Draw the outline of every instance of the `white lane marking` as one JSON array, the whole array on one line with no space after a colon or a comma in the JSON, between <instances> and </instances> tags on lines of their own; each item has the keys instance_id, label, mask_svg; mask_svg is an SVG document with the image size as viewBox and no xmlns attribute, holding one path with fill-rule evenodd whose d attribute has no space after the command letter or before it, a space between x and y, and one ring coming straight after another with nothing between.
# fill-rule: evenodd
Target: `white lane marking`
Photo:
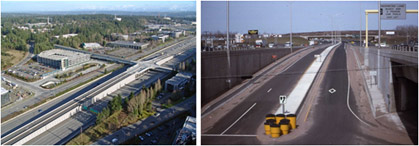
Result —
<instances>
[{"instance_id":1,"label":"white lane marking","mask_svg":"<svg viewBox=\"0 0 419 146\"><path fill-rule=\"evenodd\" d=\"M266 92L268 93L273 89L271 88Z\"/></svg>"},{"instance_id":2,"label":"white lane marking","mask_svg":"<svg viewBox=\"0 0 419 146\"><path fill-rule=\"evenodd\" d=\"M235 124L246 114L258 103L255 103L246 111L233 123L226 129L220 134L222 135L226 132L233 126L235 125L233 124Z\"/></svg>"},{"instance_id":3,"label":"white lane marking","mask_svg":"<svg viewBox=\"0 0 419 146\"><path fill-rule=\"evenodd\" d=\"M256 137L257 135L242 134L222 134L224 135L218 134L201 134L201 136L204 136L217 137L223 136L228 137Z\"/></svg>"},{"instance_id":4,"label":"white lane marking","mask_svg":"<svg viewBox=\"0 0 419 146\"><path fill-rule=\"evenodd\" d=\"M249 84L251 83L247 84L245 89L243 89L238 93L234 95L226 101L221 104L220 104L205 114L204 113L201 117L201 119L205 117L222 106L227 103L234 98L240 94L245 91L250 87L254 85L253 84ZM283 70L279 73L276 75L279 75L284 72L288 70L290 67L294 65L304 57L311 53L310 51L309 53L301 57L302 56L299 56L298 60L294 62L288 66ZM309 48L305 48L305 49L299 52L296 53L298 54L295 54L287 58L287 59L291 58L295 56L301 55L300 53L308 49ZM205 111L209 109L212 106L208 106L208 107L200 111ZM277 63L277 65L280 64L279 65L283 63L284 62L280 62L280 63ZM257 81L252 79L251 81L248 82ZM272 72L272 70L268 71L266 72ZM319 49L318 47L317 49ZM316 51L315 49L314 51Z\"/></svg>"},{"instance_id":5,"label":"white lane marking","mask_svg":"<svg viewBox=\"0 0 419 146\"><path fill-rule=\"evenodd\" d=\"M337 91L333 88L332 88L328 90L331 94L335 93Z\"/></svg>"},{"instance_id":6,"label":"white lane marking","mask_svg":"<svg viewBox=\"0 0 419 146\"><path fill-rule=\"evenodd\" d=\"M347 106L350 111L358 120L367 125L371 127L372 127L372 126L361 119L354 113L349 104L350 90L350 76L348 72L348 83L347 87L348 85L347 96ZM346 49L345 52L346 54Z\"/></svg>"}]
</instances>

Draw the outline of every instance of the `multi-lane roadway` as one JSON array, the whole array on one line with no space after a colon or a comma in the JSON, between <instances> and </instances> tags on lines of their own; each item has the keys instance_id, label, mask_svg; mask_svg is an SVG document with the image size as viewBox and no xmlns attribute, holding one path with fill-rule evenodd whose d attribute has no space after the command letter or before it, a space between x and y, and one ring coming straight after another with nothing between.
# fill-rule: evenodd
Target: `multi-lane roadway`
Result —
<instances>
[{"instance_id":1,"label":"multi-lane roadway","mask_svg":"<svg viewBox=\"0 0 419 146\"><path fill-rule=\"evenodd\" d=\"M259 142L256 137L257 129L264 121L264 116L278 107L278 95L289 94L302 75L302 74L311 64L314 60L314 54L319 54L326 48L320 48L306 55L285 71L277 75L267 82L261 87L249 95L245 100L240 103L221 119L216 122L212 128L204 132L202 139L202 144L258 144Z\"/></svg>"},{"instance_id":2,"label":"multi-lane roadway","mask_svg":"<svg viewBox=\"0 0 419 146\"><path fill-rule=\"evenodd\" d=\"M154 58L149 61L144 62L144 66L142 61L138 63L142 65L135 66L130 69L129 70L127 66L98 81L80 90L68 93L69 96L63 100L55 100L42 105L35 109L25 113L18 117L10 120L3 124L2 125L2 144L12 144L27 136L33 132L46 125L63 114L68 112L79 106L84 101L89 99L85 98L91 98L99 93L100 93L116 83L117 82L128 77L132 73L142 70L149 64L158 60L166 56L159 56L158 58ZM167 54L177 53L177 51L173 50ZM179 48L185 49L189 46L183 46ZM168 48L174 47L173 45Z\"/></svg>"},{"instance_id":3,"label":"multi-lane roadway","mask_svg":"<svg viewBox=\"0 0 419 146\"><path fill-rule=\"evenodd\" d=\"M299 77L313 60L313 54L319 53L320 49L306 56L299 61L286 71L279 75L251 94L248 99L241 103L229 113L216 123L214 127L204 133L202 139L202 144L393 144L381 139L376 138L369 135L362 131L362 127L370 126L374 127L378 126L364 120L358 116L358 111L355 101L353 92L349 85L350 80L348 76L346 58L346 52L343 44L335 49L334 54L330 54L331 59L327 66L327 70L324 74L323 80L321 80L320 93L316 100L316 104L312 105L310 112L311 118L309 118L311 125L307 130L293 138L281 141L281 138L276 140L266 141L266 139L261 139L257 132L257 128L264 123L264 117L268 112L277 107L278 101L278 95L289 93L296 81L298 81ZM332 87L336 92L328 92ZM240 121L236 121L239 117Z\"/></svg>"}]
</instances>

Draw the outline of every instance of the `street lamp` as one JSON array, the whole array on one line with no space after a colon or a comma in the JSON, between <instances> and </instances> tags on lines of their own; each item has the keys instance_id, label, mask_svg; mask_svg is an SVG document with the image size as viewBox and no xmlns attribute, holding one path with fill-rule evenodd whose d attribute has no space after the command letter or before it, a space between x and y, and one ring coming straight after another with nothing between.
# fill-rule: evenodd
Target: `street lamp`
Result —
<instances>
[{"instance_id":1,"label":"street lamp","mask_svg":"<svg viewBox=\"0 0 419 146\"><path fill-rule=\"evenodd\" d=\"M293 47L292 49L293 44L292 37L292 2L290 2L290 44L291 54L293 51Z\"/></svg>"},{"instance_id":2,"label":"street lamp","mask_svg":"<svg viewBox=\"0 0 419 146\"><path fill-rule=\"evenodd\" d=\"M227 63L228 67L227 70L228 74L227 81L229 88L231 88L231 80L230 78L231 74L230 69L231 65L230 61L230 57L229 42L229 2L228 0L226 1L227 3L227 14L226 19L227 17L227 23L226 21L227 25L227 43L226 41L227 47L227 51L226 49L227 55L227 59L228 65Z\"/></svg>"}]
</instances>

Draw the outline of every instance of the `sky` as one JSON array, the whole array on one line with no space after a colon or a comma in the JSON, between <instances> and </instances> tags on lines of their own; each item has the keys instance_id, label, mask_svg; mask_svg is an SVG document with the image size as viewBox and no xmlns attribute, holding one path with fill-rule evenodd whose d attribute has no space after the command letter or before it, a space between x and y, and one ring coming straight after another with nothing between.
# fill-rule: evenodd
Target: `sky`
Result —
<instances>
[{"instance_id":1,"label":"sky","mask_svg":"<svg viewBox=\"0 0 419 146\"><path fill-rule=\"evenodd\" d=\"M182 11L196 11L196 6L195 1L1 1L1 12L37 12L60 11L148 11L159 12Z\"/></svg>"},{"instance_id":2,"label":"sky","mask_svg":"<svg viewBox=\"0 0 419 146\"><path fill-rule=\"evenodd\" d=\"M365 15L364 10L378 9L378 5L377 1L342 1L338 2L334 1L296 1L292 2L286 1L275 2L271 1L266 2L236 1L229 2L230 16L230 32L247 33L248 30L255 29L259 30L259 33L275 33L284 34L290 32L290 4L292 9L292 32L306 32L319 31L342 30L359 30L362 23L362 30L365 30ZM201 3L201 28L202 32L226 32L226 2L210 2L206 1ZM406 14L406 20L381 20L381 29L394 29L398 25L418 25L418 15L417 14ZM378 14L369 14L369 19L368 30L378 30ZM418 9L418 1L413 1L406 2L400 1L395 2L387 1L383 1L382 4L391 3L405 3L408 9Z\"/></svg>"}]
</instances>

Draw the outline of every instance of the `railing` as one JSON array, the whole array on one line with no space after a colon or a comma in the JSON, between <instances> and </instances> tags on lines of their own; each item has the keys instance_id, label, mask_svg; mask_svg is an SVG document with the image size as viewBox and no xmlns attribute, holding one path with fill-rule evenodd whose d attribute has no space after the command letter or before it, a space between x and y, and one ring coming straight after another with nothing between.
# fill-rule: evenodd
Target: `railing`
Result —
<instances>
[{"instance_id":1,"label":"railing","mask_svg":"<svg viewBox=\"0 0 419 146\"><path fill-rule=\"evenodd\" d=\"M391 47L392 50L403 51L414 52L418 52L418 47L417 45L413 46L405 45L395 45Z\"/></svg>"}]
</instances>

